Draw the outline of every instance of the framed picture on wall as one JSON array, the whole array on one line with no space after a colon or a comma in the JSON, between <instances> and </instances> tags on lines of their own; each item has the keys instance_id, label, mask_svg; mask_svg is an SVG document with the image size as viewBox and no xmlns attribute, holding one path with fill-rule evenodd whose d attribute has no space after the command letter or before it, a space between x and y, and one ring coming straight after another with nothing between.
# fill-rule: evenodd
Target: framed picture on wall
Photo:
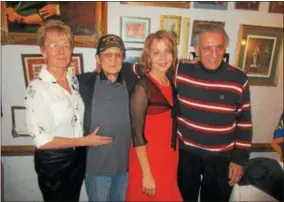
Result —
<instances>
[{"instance_id":1,"label":"framed picture on wall","mask_svg":"<svg viewBox=\"0 0 284 202\"><path fill-rule=\"evenodd\" d=\"M143 49L144 48L126 48L126 53L125 62L128 62L134 64L141 64L141 57Z\"/></svg>"},{"instance_id":2,"label":"framed picture on wall","mask_svg":"<svg viewBox=\"0 0 284 202\"><path fill-rule=\"evenodd\" d=\"M190 8L190 2L186 1L154 1L131 1L125 2L127 1L122 1L121 4L135 5L142 6L150 6L167 7L184 8Z\"/></svg>"},{"instance_id":3,"label":"framed picture on wall","mask_svg":"<svg viewBox=\"0 0 284 202\"><path fill-rule=\"evenodd\" d=\"M284 11L284 2L282 1L272 1L274 2L269 2L269 12L272 13L282 13L283 15Z\"/></svg>"},{"instance_id":4,"label":"framed picture on wall","mask_svg":"<svg viewBox=\"0 0 284 202\"><path fill-rule=\"evenodd\" d=\"M28 83L32 80L36 78L38 78L40 71L45 64L45 60L42 56L41 54L23 54L21 55L22 59L23 69L24 73L26 86L28 86ZM83 55L81 54L73 54L72 57L70 65L68 68L68 72L75 75L80 74L84 72L83 63Z\"/></svg>"},{"instance_id":5,"label":"framed picture on wall","mask_svg":"<svg viewBox=\"0 0 284 202\"><path fill-rule=\"evenodd\" d=\"M198 20L194 20L193 22L193 26L191 40L191 46L193 46L193 39L194 39L196 34L199 30L201 28L204 26L208 25L209 24L213 24L219 26L223 28L225 27L225 22L217 21L208 21Z\"/></svg>"},{"instance_id":6,"label":"framed picture on wall","mask_svg":"<svg viewBox=\"0 0 284 202\"><path fill-rule=\"evenodd\" d=\"M248 77L251 85L268 86L276 86L277 84L278 71L277 64L280 56L279 56L281 45L283 45L283 28L267 27L262 26L244 25L240 25L238 40L236 58L236 65L242 69Z\"/></svg>"},{"instance_id":7,"label":"framed picture on wall","mask_svg":"<svg viewBox=\"0 0 284 202\"><path fill-rule=\"evenodd\" d=\"M167 31L172 34L175 39L176 39L176 43L179 44L180 40L181 25L181 21L182 17L181 16L169 15L161 15L160 18L160 29L166 30Z\"/></svg>"},{"instance_id":8,"label":"framed picture on wall","mask_svg":"<svg viewBox=\"0 0 284 202\"><path fill-rule=\"evenodd\" d=\"M260 2L256 1L239 1L235 2L235 9L246 10L255 10L255 11L259 10L259 6Z\"/></svg>"},{"instance_id":9,"label":"framed picture on wall","mask_svg":"<svg viewBox=\"0 0 284 202\"><path fill-rule=\"evenodd\" d=\"M197 61L195 60L198 60L198 57L197 57L195 52L190 52L190 54L189 59ZM223 57L223 61L229 64L229 54L227 53L225 53Z\"/></svg>"},{"instance_id":10,"label":"framed picture on wall","mask_svg":"<svg viewBox=\"0 0 284 202\"><path fill-rule=\"evenodd\" d=\"M26 110L24 106L11 106L12 124L12 132L11 130L12 135L14 138L19 137L29 137L28 132L26 124Z\"/></svg>"},{"instance_id":11,"label":"framed picture on wall","mask_svg":"<svg viewBox=\"0 0 284 202\"><path fill-rule=\"evenodd\" d=\"M120 21L121 19L120 28L120 35L124 42L140 43L144 43L144 41L149 34L150 32L150 18L137 17L133 17L121 16Z\"/></svg>"},{"instance_id":12,"label":"framed picture on wall","mask_svg":"<svg viewBox=\"0 0 284 202\"><path fill-rule=\"evenodd\" d=\"M1 39L2 44L23 44L36 45L36 31L45 19L58 19L63 21L70 26L72 31L75 35L74 40L74 45L80 47L96 47L98 38L103 34L107 33L107 2L94 2L58 1L54 2L46 1L36 1L32 2L28 1L1 1L1 11L2 9L1 18L2 22ZM29 16L33 16L35 20L33 22Z\"/></svg>"},{"instance_id":13,"label":"framed picture on wall","mask_svg":"<svg viewBox=\"0 0 284 202\"><path fill-rule=\"evenodd\" d=\"M223 10L227 10L228 4L228 2L222 1L200 1L198 2L194 2L193 7L193 8L200 9L208 9Z\"/></svg>"}]
</instances>

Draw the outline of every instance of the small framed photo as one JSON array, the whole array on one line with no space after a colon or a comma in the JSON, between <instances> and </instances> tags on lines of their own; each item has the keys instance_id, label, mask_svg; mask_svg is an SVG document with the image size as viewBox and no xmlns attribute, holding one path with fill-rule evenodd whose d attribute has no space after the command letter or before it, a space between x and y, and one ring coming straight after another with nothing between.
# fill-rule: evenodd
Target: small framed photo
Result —
<instances>
[{"instance_id":1,"label":"small framed photo","mask_svg":"<svg viewBox=\"0 0 284 202\"><path fill-rule=\"evenodd\" d=\"M255 11L259 10L259 6L260 2L256 1L239 1L235 2L235 9L246 10L255 10Z\"/></svg>"},{"instance_id":2,"label":"small framed photo","mask_svg":"<svg viewBox=\"0 0 284 202\"><path fill-rule=\"evenodd\" d=\"M121 16L120 21L121 19L120 28L120 35L122 39L124 42L139 43L144 43L145 40L148 35L149 35L150 31L150 18L137 17L133 17Z\"/></svg>"},{"instance_id":3,"label":"small framed photo","mask_svg":"<svg viewBox=\"0 0 284 202\"><path fill-rule=\"evenodd\" d=\"M280 57L280 50L283 43L283 28L269 27L249 25L240 25L237 48L236 51L236 65L241 68L244 73L248 76L249 82L251 85L264 86L276 86L279 71L278 62Z\"/></svg>"},{"instance_id":4,"label":"small framed photo","mask_svg":"<svg viewBox=\"0 0 284 202\"><path fill-rule=\"evenodd\" d=\"M24 106L13 106L11 107L12 123L12 132L11 130L12 135L14 138L19 137L25 137L29 136L26 124L26 110Z\"/></svg>"},{"instance_id":5,"label":"small framed photo","mask_svg":"<svg viewBox=\"0 0 284 202\"><path fill-rule=\"evenodd\" d=\"M181 16L167 15L161 15L160 18L160 29L166 30L167 31L171 33L176 40L176 43L179 44L180 40L181 25L181 21L182 17Z\"/></svg>"},{"instance_id":6,"label":"small framed photo","mask_svg":"<svg viewBox=\"0 0 284 202\"><path fill-rule=\"evenodd\" d=\"M269 13L277 13L284 14L284 2L282 1L273 1L269 3Z\"/></svg>"},{"instance_id":7,"label":"small framed photo","mask_svg":"<svg viewBox=\"0 0 284 202\"><path fill-rule=\"evenodd\" d=\"M141 57L143 49L144 48L126 48L126 53L125 62L131 63L134 64L141 64Z\"/></svg>"},{"instance_id":8,"label":"small framed photo","mask_svg":"<svg viewBox=\"0 0 284 202\"><path fill-rule=\"evenodd\" d=\"M195 52L190 52L190 54L189 59L197 61L198 59L198 58ZM227 53L225 53L223 57L223 61L229 64L229 54Z\"/></svg>"},{"instance_id":9,"label":"small framed photo","mask_svg":"<svg viewBox=\"0 0 284 202\"><path fill-rule=\"evenodd\" d=\"M193 40L196 34L199 30L201 28L204 26L205 26L209 24L213 24L219 26L224 29L225 23L226 22L216 21L206 21L198 20L194 20L193 23L192 35L191 40L191 46L193 46Z\"/></svg>"},{"instance_id":10,"label":"small framed photo","mask_svg":"<svg viewBox=\"0 0 284 202\"><path fill-rule=\"evenodd\" d=\"M202 9L206 9L223 10L227 10L228 4L228 2L222 1L200 1L198 2L194 2L193 7L193 8Z\"/></svg>"},{"instance_id":11,"label":"small framed photo","mask_svg":"<svg viewBox=\"0 0 284 202\"><path fill-rule=\"evenodd\" d=\"M28 86L29 82L34 79L38 78L38 76L43 65L46 65L45 60L41 54L22 54L22 60L23 68L25 79L26 86ZM73 54L72 57L70 64L70 66L68 68L68 72L75 75L80 74L84 72L83 65L83 55L81 54Z\"/></svg>"}]
</instances>

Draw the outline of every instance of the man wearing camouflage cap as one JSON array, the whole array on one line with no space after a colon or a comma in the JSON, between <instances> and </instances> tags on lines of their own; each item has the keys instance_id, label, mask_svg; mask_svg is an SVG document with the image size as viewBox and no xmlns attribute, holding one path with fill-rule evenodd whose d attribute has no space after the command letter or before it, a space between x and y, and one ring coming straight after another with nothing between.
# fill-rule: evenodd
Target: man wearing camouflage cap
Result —
<instances>
[{"instance_id":1,"label":"man wearing camouflage cap","mask_svg":"<svg viewBox=\"0 0 284 202\"><path fill-rule=\"evenodd\" d=\"M108 34L99 39L96 56L97 63L100 67L100 72L96 72L86 73L78 76L80 92L85 105L84 126L84 134L87 135L97 127L99 127L98 135L113 137L113 143L110 144L87 148L86 173L86 178L85 178L87 194L90 201L125 201L125 197L128 180L127 167L128 169L129 150L131 138L131 126L129 112L129 99L130 93L135 83L136 77L132 70L130 65L124 64L125 52L124 44L121 38L112 34Z\"/></svg>"}]
</instances>

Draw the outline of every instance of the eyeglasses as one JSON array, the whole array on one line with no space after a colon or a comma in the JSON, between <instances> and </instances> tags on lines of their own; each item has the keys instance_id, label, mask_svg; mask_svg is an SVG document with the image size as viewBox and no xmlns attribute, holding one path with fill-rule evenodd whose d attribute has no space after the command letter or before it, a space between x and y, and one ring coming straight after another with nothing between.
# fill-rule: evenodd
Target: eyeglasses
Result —
<instances>
[{"instance_id":1,"label":"eyeglasses","mask_svg":"<svg viewBox=\"0 0 284 202\"><path fill-rule=\"evenodd\" d=\"M62 45L54 43L52 43L45 46L49 48L50 48L50 49L58 51L61 47L62 48L65 50L70 50L71 46L69 43L62 44Z\"/></svg>"},{"instance_id":2,"label":"eyeglasses","mask_svg":"<svg viewBox=\"0 0 284 202\"><path fill-rule=\"evenodd\" d=\"M107 60L112 58L114 55L114 58L118 59L122 59L123 58L123 54L121 53L103 53L102 55L106 60L107 58Z\"/></svg>"}]
</instances>

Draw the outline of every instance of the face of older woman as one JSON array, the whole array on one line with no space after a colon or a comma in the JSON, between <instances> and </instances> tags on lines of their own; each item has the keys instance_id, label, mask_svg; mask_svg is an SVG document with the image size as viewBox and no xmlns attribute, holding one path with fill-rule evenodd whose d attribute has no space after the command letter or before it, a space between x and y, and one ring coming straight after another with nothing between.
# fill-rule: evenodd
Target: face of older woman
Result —
<instances>
[{"instance_id":1,"label":"face of older woman","mask_svg":"<svg viewBox=\"0 0 284 202\"><path fill-rule=\"evenodd\" d=\"M53 68L53 69L57 68L61 68L66 70L71 60L71 56L72 52L70 43L66 35L58 32L59 31L48 31L46 34L44 41L44 45L45 46L41 47L41 52L44 58L46 59L48 68Z\"/></svg>"}]
</instances>

